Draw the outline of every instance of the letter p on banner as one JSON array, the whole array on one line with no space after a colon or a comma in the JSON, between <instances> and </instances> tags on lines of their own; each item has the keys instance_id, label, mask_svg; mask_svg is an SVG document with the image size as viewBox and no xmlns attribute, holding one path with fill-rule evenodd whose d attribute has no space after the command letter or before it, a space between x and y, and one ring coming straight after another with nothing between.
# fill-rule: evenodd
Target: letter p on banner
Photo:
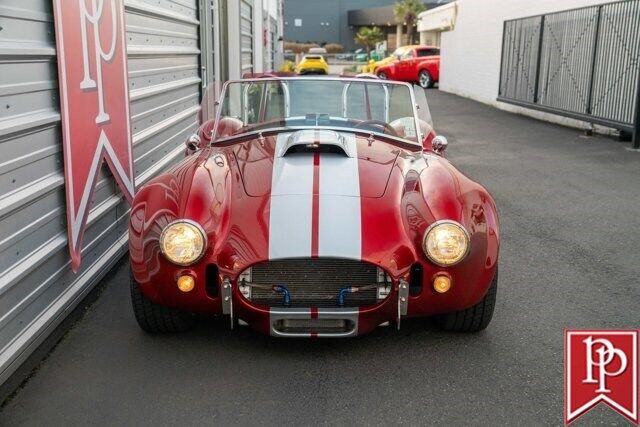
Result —
<instances>
[{"instance_id":1,"label":"letter p on banner","mask_svg":"<svg viewBox=\"0 0 640 427\"><path fill-rule=\"evenodd\" d=\"M603 402L635 424L639 424L639 373L638 368L639 340L640 330L565 330L565 425L570 423L594 407L599 403Z\"/></svg>"}]
</instances>

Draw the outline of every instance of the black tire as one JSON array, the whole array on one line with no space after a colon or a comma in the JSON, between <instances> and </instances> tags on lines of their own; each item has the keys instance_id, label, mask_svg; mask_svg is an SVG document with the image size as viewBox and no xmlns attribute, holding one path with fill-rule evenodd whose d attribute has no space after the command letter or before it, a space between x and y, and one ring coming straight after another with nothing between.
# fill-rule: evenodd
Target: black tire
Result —
<instances>
[{"instance_id":1,"label":"black tire","mask_svg":"<svg viewBox=\"0 0 640 427\"><path fill-rule=\"evenodd\" d=\"M174 333L187 331L193 327L194 323L194 319L193 315L171 308L154 303L143 295L138 284L131 274L130 284L132 307L137 321L141 329L149 333Z\"/></svg>"},{"instance_id":2,"label":"black tire","mask_svg":"<svg viewBox=\"0 0 640 427\"><path fill-rule=\"evenodd\" d=\"M377 74L378 78L385 80L387 79L387 75L383 72L378 72Z\"/></svg>"},{"instance_id":3,"label":"black tire","mask_svg":"<svg viewBox=\"0 0 640 427\"><path fill-rule=\"evenodd\" d=\"M418 82L421 87L425 89L429 88L433 88L434 82L430 74L427 70L421 70L419 73L418 78Z\"/></svg>"},{"instance_id":4,"label":"black tire","mask_svg":"<svg viewBox=\"0 0 640 427\"><path fill-rule=\"evenodd\" d=\"M495 276L487 293L483 299L475 305L467 309L451 313L440 315L435 318L436 322L440 328L448 331L459 332L477 332L485 329L489 324L492 318L494 310L497 292L498 273L496 269Z\"/></svg>"}]
</instances>

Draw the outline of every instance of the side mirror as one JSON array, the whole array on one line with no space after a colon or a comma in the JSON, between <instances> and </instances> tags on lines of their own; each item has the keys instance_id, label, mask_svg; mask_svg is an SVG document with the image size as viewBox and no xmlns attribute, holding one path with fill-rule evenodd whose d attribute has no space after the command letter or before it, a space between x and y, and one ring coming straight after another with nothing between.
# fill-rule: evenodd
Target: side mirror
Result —
<instances>
[{"instance_id":1,"label":"side mirror","mask_svg":"<svg viewBox=\"0 0 640 427\"><path fill-rule=\"evenodd\" d=\"M446 137L439 135L432 139L432 148L435 153L440 154L444 154L447 148L448 144Z\"/></svg>"},{"instance_id":2,"label":"side mirror","mask_svg":"<svg viewBox=\"0 0 640 427\"><path fill-rule=\"evenodd\" d=\"M192 154L200 150L201 146L201 139L198 134L194 133L195 134L190 135L185 142L186 149L184 154L188 155Z\"/></svg>"}]
</instances>

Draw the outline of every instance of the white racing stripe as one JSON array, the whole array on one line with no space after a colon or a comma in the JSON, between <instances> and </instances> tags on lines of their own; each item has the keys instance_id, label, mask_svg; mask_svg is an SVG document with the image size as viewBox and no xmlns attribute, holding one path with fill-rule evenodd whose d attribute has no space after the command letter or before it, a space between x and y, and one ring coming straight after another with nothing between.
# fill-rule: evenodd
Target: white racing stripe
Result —
<instances>
[{"instance_id":1,"label":"white racing stripe","mask_svg":"<svg viewBox=\"0 0 640 427\"><path fill-rule=\"evenodd\" d=\"M319 207L319 231L318 256L361 259L361 211L358 160L357 155L350 157L338 154L323 153L320 157L320 179L319 188L320 192ZM350 153L357 153L356 140L354 134L343 134Z\"/></svg>"},{"instance_id":2,"label":"white racing stripe","mask_svg":"<svg viewBox=\"0 0 640 427\"><path fill-rule=\"evenodd\" d=\"M290 134L280 134L277 138L272 177L270 209L269 240L269 258L273 259L311 256L312 191L313 187L313 156L305 155L293 155L282 157L277 155L285 144Z\"/></svg>"},{"instance_id":3,"label":"white racing stripe","mask_svg":"<svg viewBox=\"0 0 640 427\"><path fill-rule=\"evenodd\" d=\"M314 178L313 153L303 153L280 156L290 134L281 134L277 137L273 169L270 208L269 241L269 259L304 257L311 257L312 250L313 194ZM350 157L339 154L323 153L320 155L319 172L318 223L318 256L357 259L361 259L361 212L358 161L357 154ZM355 136L351 134L344 134L349 153L357 153Z\"/></svg>"}]
</instances>

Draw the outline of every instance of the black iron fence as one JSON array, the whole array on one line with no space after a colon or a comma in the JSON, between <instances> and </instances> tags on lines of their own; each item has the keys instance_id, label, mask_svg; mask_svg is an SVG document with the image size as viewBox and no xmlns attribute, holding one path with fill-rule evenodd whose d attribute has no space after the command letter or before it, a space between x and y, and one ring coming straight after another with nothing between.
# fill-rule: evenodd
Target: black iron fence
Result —
<instances>
[{"instance_id":1,"label":"black iron fence","mask_svg":"<svg viewBox=\"0 0 640 427\"><path fill-rule=\"evenodd\" d=\"M498 100L615 128L633 134L634 148L640 148L640 0L626 0L618 2L542 15L505 21L503 32L502 57Z\"/></svg>"}]
</instances>

